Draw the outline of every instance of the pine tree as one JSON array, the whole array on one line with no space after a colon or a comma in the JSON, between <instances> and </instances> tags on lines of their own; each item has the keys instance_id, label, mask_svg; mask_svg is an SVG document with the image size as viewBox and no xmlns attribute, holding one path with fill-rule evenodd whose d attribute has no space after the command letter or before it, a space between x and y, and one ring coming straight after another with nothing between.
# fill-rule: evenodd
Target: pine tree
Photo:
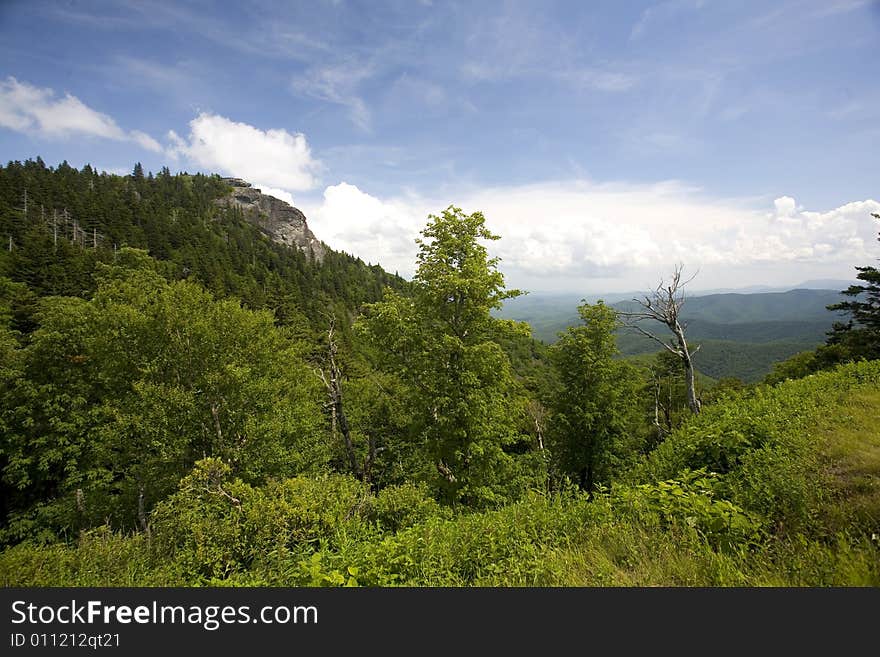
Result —
<instances>
[{"instance_id":1,"label":"pine tree","mask_svg":"<svg viewBox=\"0 0 880 657\"><path fill-rule=\"evenodd\" d=\"M873 266L857 266L857 278L865 284L853 285L840 293L853 299L828 306L829 310L837 311L849 314L850 318L847 323L839 322L834 325L828 341L829 345L839 345L846 349L850 358L860 358L875 359L880 358L880 270ZM872 213L873 218L880 219L880 214Z\"/></svg>"}]
</instances>

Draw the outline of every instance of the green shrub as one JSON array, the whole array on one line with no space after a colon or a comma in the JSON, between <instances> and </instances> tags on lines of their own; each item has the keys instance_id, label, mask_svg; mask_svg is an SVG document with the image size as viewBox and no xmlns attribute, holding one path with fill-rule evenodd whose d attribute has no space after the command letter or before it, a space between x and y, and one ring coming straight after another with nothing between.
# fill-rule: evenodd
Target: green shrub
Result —
<instances>
[{"instance_id":1,"label":"green shrub","mask_svg":"<svg viewBox=\"0 0 880 657\"><path fill-rule=\"evenodd\" d=\"M632 517L635 522L657 523L662 529L688 527L694 530L716 549L732 550L740 546L753 544L761 540L761 518L726 499L719 499L717 495L718 477L701 470L684 473L680 478L632 487L615 487L610 495L614 504Z\"/></svg>"},{"instance_id":2,"label":"green shrub","mask_svg":"<svg viewBox=\"0 0 880 657\"><path fill-rule=\"evenodd\" d=\"M42 587L53 586L171 586L181 583L181 573L168 562L152 558L147 537L142 534L124 535L105 526L83 532L73 547L64 544L42 545L24 542L0 552L0 585L5 587L16 586Z\"/></svg>"},{"instance_id":3,"label":"green shrub","mask_svg":"<svg viewBox=\"0 0 880 657\"><path fill-rule=\"evenodd\" d=\"M765 448L798 449L803 443L802 439L828 414L832 413L853 389L859 386L880 384L880 361L865 361L840 367L834 371L818 373L774 387L759 387L746 396L728 399L725 403L706 407L701 414L690 419L685 425L668 436L630 475L630 480L639 483L648 483L676 477L683 471L704 469L724 475L740 468L749 453Z\"/></svg>"},{"instance_id":4,"label":"green shrub","mask_svg":"<svg viewBox=\"0 0 880 657\"><path fill-rule=\"evenodd\" d=\"M190 573L195 578L221 578L238 569L248 562L250 548L245 525L244 507L252 503L257 491L239 480L229 480L231 468L219 459L208 458L197 462L193 472L181 480L178 491L155 507L151 516L154 552L177 563L183 572Z\"/></svg>"},{"instance_id":5,"label":"green shrub","mask_svg":"<svg viewBox=\"0 0 880 657\"><path fill-rule=\"evenodd\" d=\"M549 551L575 542L587 529L600 521L604 506L589 503L585 496L567 497L531 494L522 500L498 510L447 517L432 516L423 522L376 541L357 544L339 554L339 566L356 566L360 583L370 585L458 586L463 585L543 585L550 580L547 556Z\"/></svg>"},{"instance_id":6,"label":"green shrub","mask_svg":"<svg viewBox=\"0 0 880 657\"><path fill-rule=\"evenodd\" d=\"M389 486L380 491L374 500L372 517L382 529L394 532L424 522L429 518L441 515L448 516L448 508L441 507L431 495L426 486L409 483Z\"/></svg>"},{"instance_id":7,"label":"green shrub","mask_svg":"<svg viewBox=\"0 0 880 657\"><path fill-rule=\"evenodd\" d=\"M372 511L373 499L366 485L348 476L330 475L314 478L294 478L270 483L261 488L255 488L236 479L230 480L230 467L218 459L210 458L198 462L193 472L181 481L178 492L159 504L152 515L153 547L158 554L170 556L185 571L201 578L222 579L246 570L256 563L263 569L306 557L323 548L337 548L341 544L372 533L368 520Z\"/></svg>"}]
</instances>

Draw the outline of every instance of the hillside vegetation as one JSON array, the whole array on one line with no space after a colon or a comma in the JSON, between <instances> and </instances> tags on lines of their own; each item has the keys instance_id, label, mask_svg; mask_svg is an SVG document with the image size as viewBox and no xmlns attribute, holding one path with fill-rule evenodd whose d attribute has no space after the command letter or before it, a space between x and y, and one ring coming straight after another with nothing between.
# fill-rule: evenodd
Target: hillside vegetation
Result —
<instances>
[{"instance_id":1,"label":"hillside vegetation","mask_svg":"<svg viewBox=\"0 0 880 657\"><path fill-rule=\"evenodd\" d=\"M837 309L852 321L835 324L828 344L780 363L763 385L695 372L679 323L655 315L676 334L678 348L623 358L622 314L600 301L577 306L578 319L551 346L532 339L529 325L496 316L503 303L523 293L506 287L484 215L451 206L429 217L417 243L416 273L409 282L346 254L289 247L272 241L239 208L226 206L227 185L216 176L131 173L120 177L32 161L0 167L0 224L10 246L0 253L0 582L7 586L68 585L329 585L437 585L730 584L878 585L880 360L879 273L865 266ZM705 351L744 369L744 351L721 339ZM780 358L778 339L752 343ZM724 314L711 300L704 303L708 323ZM750 315L755 333L767 305Z\"/></svg>"},{"instance_id":2,"label":"hillside vegetation","mask_svg":"<svg viewBox=\"0 0 880 657\"><path fill-rule=\"evenodd\" d=\"M880 362L857 364L724 400L671 434L663 445L629 471L626 480L592 496L563 489L550 495L537 491L502 509L476 513L456 513L439 506L415 485L393 486L375 494L350 477L291 478L256 487L236 479L219 460L203 460L156 511L152 536L116 533L101 528L85 532L74 544L39 547L29 543L10 548L0 556L0 582L6 586L73 585L510 585L685 585L689 586L880 585Z\"/></svg>"}]
</instances>

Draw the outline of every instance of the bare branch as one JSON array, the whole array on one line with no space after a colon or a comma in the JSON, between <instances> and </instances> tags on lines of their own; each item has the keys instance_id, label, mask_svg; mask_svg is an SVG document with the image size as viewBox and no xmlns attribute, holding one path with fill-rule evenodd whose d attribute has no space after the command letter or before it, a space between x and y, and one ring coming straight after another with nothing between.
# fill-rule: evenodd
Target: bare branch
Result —
<instances>
[{"instance_id":1,"label":"bare branch","mask_svg":"<svg viewBox=\"0 0 880 657\"><path fill-rule=\"evenodd\" d=\"M661 345L672 353L676 355L680 355L678 351L674 347L658 337L647 331L643 329L639 326L635 324L629 326L635 329L645 336L653 340Z\"/></svg>"},{"instance_id":2,"label":"bare branch","mask_svg":"<svg viewBox=\"0 0 880 657\"><path fill-rule=\"evenodd\" d=\"M448 466L442 461L441 461L436 464L437 471L450 483L456 483L456 477Z\"/></svg>"},{"instance_id":3,"label":"bare branch","mask_svg":"<svg viewBox=\"0 0 880 657\"><path fill-rule=\"evenodd\" d=\"M623 311L619 313L625 326L636 329L640 333L659 344L682 360L685 370L688 389L688 404L694 414L699 413L700 403L695 394L694 370L691 356L698 351L699 347L691 350L688 346L685 335L687 324L681 320L681 310L686 300L683 288L695 278L698 272L682 281L684 266L680 262L673 269L671 279L667 282L662 279L653 292L645 296L643 300L635 299L631 300L640 306L640 310L632 311ZM646 319L658 322L666 326L674 336L677 346L672 345L640 327L638 323Z\"/></svg>"}]
</instances>

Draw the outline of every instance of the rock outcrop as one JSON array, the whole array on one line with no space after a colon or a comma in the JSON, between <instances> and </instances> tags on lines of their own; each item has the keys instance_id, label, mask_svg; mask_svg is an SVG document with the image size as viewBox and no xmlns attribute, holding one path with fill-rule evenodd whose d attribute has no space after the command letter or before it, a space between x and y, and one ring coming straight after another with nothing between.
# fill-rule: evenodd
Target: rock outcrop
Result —
<instances>
[{"instance_id":1,"label":"rock outcrop","mask_svg":"<svg viewBox=\"0 0 880 657\"><path fill-rule=\"evenodd\" d=\"M305 215L298 209L279 199L262 193L260 189L253 187L250 183L238 178L223 178L222 180L233 188L231 194L218 200L218 204L241 209L246 220L255 225L273 241L302 250L308 254L310 250L318 262L322 260L327 248L309 229Z\"/></svg>"}]
</instances>

